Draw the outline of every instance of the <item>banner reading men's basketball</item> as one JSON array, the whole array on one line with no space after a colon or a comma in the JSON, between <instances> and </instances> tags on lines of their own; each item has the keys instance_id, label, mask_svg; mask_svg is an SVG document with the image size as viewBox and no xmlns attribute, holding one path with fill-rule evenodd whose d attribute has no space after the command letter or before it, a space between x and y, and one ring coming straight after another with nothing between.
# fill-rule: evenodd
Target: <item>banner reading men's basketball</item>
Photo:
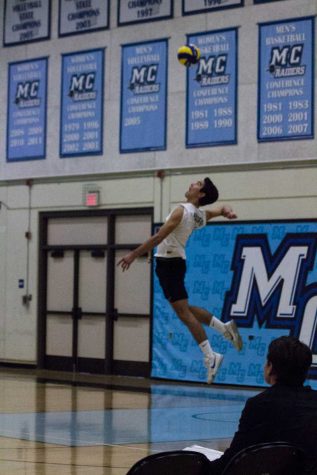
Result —
<instances>
[{"instance_id":1,"label":"banner reading men's basketball","mask_svg":"<svg viewBox=\"0 0 317 475\"><path fill-rule=\"evenodd\" d=\"M232 144L237 143L237 122L236 118L237 110L237 28L233 29L223 30L188 36L188 42L196 45L200 48L201 56L199 63L187 69L187 120L186 147L209 146Z\"/></svg>"},{"instance_id":2,"label":"banner reading men's basketball","mask_svg":"<svg viewBox=\"0 0 317 475\"><path fill-rule=\"evenodd\" d=\"M224 322L234 319L238 326L243 340L243 349L239 352L217 332L210 328L205 328L213 350L224 355L223 363L215 378L216 383L258 386L266 385L263 379L263 362L271 340L283 335L292 335L309 345L313 353L313 364L309 376L313 385L317 386L317 221L302 220L240 223L212 223L191 235L187 250L187 264L188 270L186 280L190 304L205 308ZM158 378L206 382L206 370L200 350L187 328L175 315L172 308L165 298L154 273L152 375Z\"/></svg>"},{"instance_id":3,"label":"banner reading men's basketball","mask_svg":"<svg viewBox=\"0 0 317 475\"><path fill-rule=\"evenodd\" d=\"M149 42L126 45L122 47L121 97L120 147L120 153L153 150L164 150L166 146L167 96L167 39Z\"/></svg>"},{"instance_id":4,"label":"banner reading men's basketball","mask_svg":"<svg viewBox=\"0 0 317 475\"><path fill-rule=\"evenodd\" d=\"M41 159L45 158L46 150L46 128L47 106L47 69L48 61L46 57L27 61L12 63L9 65L7 119L7 161L11 161Z\"/></svg>"},{"instance_id":5,"label":"banner reading men's basketball","mask_svg":"<svg viewBox=\"0 0 317 475\"><path fill-rule=\"evenodd\" d=\"M84 155L100 155L103 151L103 105L104 83L104 49L97 49L62 55L62 88L60 138L60 156L64 157Z\"/></svg>"},{"instance_id":6,"label":"banner reading men's basketball","mask_svg":"<svg viewBox=\"0 0 317 475\"><path fill-rule=\"evenodd\" d=\"M301 18L263 24L259 26L259 45L260 49L259 60L258 124L258 141L269 141L299 139L309 139L314 137L313 119L314 113L314 17Z\"/></svg>"}]
</instances>

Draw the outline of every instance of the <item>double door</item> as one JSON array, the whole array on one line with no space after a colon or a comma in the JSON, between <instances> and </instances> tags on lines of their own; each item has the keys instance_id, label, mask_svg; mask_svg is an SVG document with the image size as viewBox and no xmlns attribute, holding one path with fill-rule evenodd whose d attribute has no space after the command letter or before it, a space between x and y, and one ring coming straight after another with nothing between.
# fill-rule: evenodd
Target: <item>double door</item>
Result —
<instances>
[{"instance_id":1,"label":"double door","mask_svg":"<svg viewBox=\"0 0 317 475\"><path fill-rule=\"evenodd\" d=\"M41 230L40 298L39 327L39 367L58 370L110 374L148 375L150 358L150 314L151 270L146 258L142 257L136 260L129 272L123 273L117 263L124 254L142 242L151 232L152 215L146 210L140 210L138 214L127 211L85 213L43 213L40 218Z\"/></svg>"}]
</instances>

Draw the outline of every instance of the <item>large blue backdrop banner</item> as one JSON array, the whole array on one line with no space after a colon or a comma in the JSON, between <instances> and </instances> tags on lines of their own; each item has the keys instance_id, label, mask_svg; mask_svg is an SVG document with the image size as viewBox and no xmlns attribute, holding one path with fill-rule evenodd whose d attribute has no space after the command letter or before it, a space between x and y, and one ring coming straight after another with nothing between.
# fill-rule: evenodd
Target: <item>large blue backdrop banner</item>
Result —
<instances>
[{"instance_id":1,"label":"large blue backdrop banner","mask_svg":"<svg viewBox=\"0 0 317 475\"><path fill-rule=\"evenodd\" d=\"M263 366L270 341L282 335L293 335L298 337L313 349L313 365L309 376L313 385L317 386L317 266L316 260L317 240L317 221L300 221L284 221L241 223L215 223L193 233L188 243L186 284L190 304L204 307L224 321L234 319L239 326L244 345L242 351L238 353L221 335L210 328L206 329L212 348L217 352L224 354L224 361L215 379L215 383L257 386L264 386ZM177 380L205 382L206 376L202 353L186 327L179 320L164 297L154 272L152 371L152 377Z\"/></svg>"},{"instance_id":2,"label":"large blue backdrop banner","mask_svg":"<svg viewBox=\"0 0 317 475\"><path fill-rule=\"evenodd\" d=\"M197 45L201 52L201 58L197 65L187 68L187 109L186 132L186 147L225 145L237 143L237 123L236 119L237 109L237 28L224 30L188 36L188 43Z\"/></svg>"},{"instance_id":3,"label":"large blue backdrop banner","mask_svg":"<svg viewBox=\"0 0 317 475\"><path fill-rule=\"evenodd\" d=\"M122 52L121 95L120 152L122 153L151 150L162 150L166 148L167 97L167 40L159 40L144 43L140 43L123 46Z\"/></svg>"}]
</instances>

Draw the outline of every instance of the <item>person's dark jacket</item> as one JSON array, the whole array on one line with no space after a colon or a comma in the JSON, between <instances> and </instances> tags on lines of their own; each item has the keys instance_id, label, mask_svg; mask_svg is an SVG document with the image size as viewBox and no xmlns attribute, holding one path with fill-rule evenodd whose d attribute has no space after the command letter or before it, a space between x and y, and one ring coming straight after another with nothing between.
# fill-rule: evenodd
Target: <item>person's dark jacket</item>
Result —
<instances>
[{"instance_id":1,"label":"person's dark jacket","mask_svg":"<svg viewBox=\"0 0 317 475\"><path fill-rule=\"evenodd\" d=\"M306 455L306 463L302 473L317 475L317 391L312 390L309 386L288 386L277 383L256 396L249 399L246 403L240 419L238 430L235 434L230 446L221 458L211 463L211 469L210 474L215 475L221 474L231 457L242 449L254 444L275 441L287 441L303 449Z\"/></svg>"}]
</instances>

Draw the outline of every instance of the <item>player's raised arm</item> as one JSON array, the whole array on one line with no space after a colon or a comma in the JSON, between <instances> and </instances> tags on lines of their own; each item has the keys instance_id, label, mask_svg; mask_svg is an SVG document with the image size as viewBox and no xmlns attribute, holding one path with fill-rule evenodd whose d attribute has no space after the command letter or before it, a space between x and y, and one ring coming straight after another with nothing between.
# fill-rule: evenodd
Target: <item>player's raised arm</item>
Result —
<instances>
[{"instance_id":1,"label":"player's raised arm","mask_svg":"<svg viewBox=\"0 0 317 475\"><path fill-rule=\"evenodd\" d=\"M157 233L152 236L142 244L135 249L131 251L127 254L119 261L117 265L121 267L123 271L128 270L133 261L138 257L145 254L149 252L159 244L178 226L182 219L184 210L179 206L172 212L170 216L167 220L161 227Z\"/></svg>"},{"instance_id":2,"label":"player's raised arm","mask_svg":"<svg viewBox=\"0 0 317 475\"><path fill-rule=\"evenodd\" d=\"M216 217L222 216L230 220L235 219L237 218L237 214L233 211L232 207L228 205L224 205L226 206L222 206L216 207L210 210L206 210L206 220L208 221Z\"/></svg>"}]
</instances>

